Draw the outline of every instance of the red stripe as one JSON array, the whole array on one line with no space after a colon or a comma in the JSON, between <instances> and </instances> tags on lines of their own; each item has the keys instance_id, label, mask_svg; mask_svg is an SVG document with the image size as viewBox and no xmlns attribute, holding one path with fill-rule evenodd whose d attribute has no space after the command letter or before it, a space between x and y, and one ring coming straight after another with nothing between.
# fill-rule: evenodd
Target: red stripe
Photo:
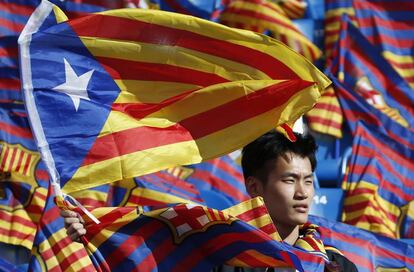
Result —
<instances>
[{"instance_id":1,"label":"red stripe","mask_svg":"<svg viewBox=\"0 0 414 272\"><path fill-rule=\"evenodd\" d=\"M267 214L267 210L265 206L262 205L255 208L250 209L236 216L238 218L246 222L250 221L251 220L256 219L261 216Z\"/></svg>"},{"instance_id":2,"label":"red stripe","mask_svg":"<svg viewBox=\"0 0 414 272\"><path fill-rule=\"evenodd\" d=\"M3 155L3 160L2 158L0 169L4 171L6 171L5 169L5 165L7 160L10 148L8 146L4 146L2 151Z\"/></svg>"},{"instance_id":3,"label":"red stripe","mask_svg":"<svg viewBox=\"0 0 414 272\"><path fill-rule=\"evenodd\" d=\"M247 236L245 232L241 233L229 233L218 235L217 237L210 239L208 244L204 244L199 246L197 251L193 251L192 254L183 259L179 262L176 265L171 271L191 271L200 261L204 259L208 256L235 242L244 243L262 243L271 240L271 238L265 234L258 230L254 230L252 229Z\"/></svg>"},{"instance_id":4,"label":"red stripe","mask_svg":"<svg viewBox=\"0 0 414 272\"><path fill-rule=\"evenodd\" d=\"M52 252L54 253L54 257L58 259L60 268L62 268L64 271L72 266L72 264L84 257L88 256L86 250L82 248L74 252L71 252L70 255L65 255L64 258L57 258L57 254L63 250L71 248L69 246L73 243L71 239L70 238L66 236L66 237L57 241L56 242L51 248Z\"/></svg>"},{"instance_id":5,"label":"red stripe","mask_svg":"<svg viewBox=\"0 0 414 272\"><path fill-rule=\"evenodd\" d=\"M235 257L243 261L243 263L244 263L251 267L267 267L269 264L260 260L260 256L259 258L257 258L245 252L243 252L241 253Z\"/></svg>"},{"instance_id":6,"label":"red stripe","mask_svg":"<svg viewBox=\"0 0 414 272\"><path fill-rule=\"evenodd\" d=\"M0 57L17 58L18 51L17 49L17 45L15 45L11 47L0 47ZM1 17L0 20L1 22Z\"/></svg>"},{"instance_id":7,"label":"red stripe","mask_svg":"<svg viewBox=\"0 0 414 272\"><path fill-rule=\"evenodd\" d=\"M0 82L0 89L3 89L16 91L20 91L21 86L20 84L20 80L18 79L14 79L2 78Z\"/></svg>"},{"instance_id":8,"label":"red stripe","mask_svg":"<svg viewBox=\"0 0 414 272\"><path fill-rule=\"evenodd\" d=\"M21 152L18 159L17 165L15 170L17 173L20 169L22 165L22 161L24 156L24 152Z\"/></svg>"},{"instance_id":9,"label":"red stripe","mask_svg":"<svg viewBox=\"0 0 414 272\"><path fill-rule=\"evenodd\" d=\"M407 12L408 11L414 11L414 3L413 3L409 1L380 1L376 3L374 3L367 1L355 1L355 2L354 6L355 10L361 9L365 10L366 9L370 9L374 11L382 12L383 13L387 13L401 11ZM374 17L378 19L379 16Z\"/></svg>"},{"instance_id":10,"label":"red stripe","mask_svg":"<svg viewBox=\"0 0 414 272\"><path fill-rule=\"evenodd\" d=\"M29 175L28 170L29 172L30 164L31 166L33 156L30 154L29 153L24 164L23 173L23 175Z\"/></svg>"},{"instance_id":11,"label":"red stripe","mask_svg":"<svg viewBox=\"0 0 414 272\"><path fill-rule=\"evenodd\" d=\"M0 219L1 219L8 222L18 223L23 225L29 228L36 228L36 227L32 221L19 216L17 216L13 214L6 211L0 209Z\"/></svg>"},{"instance_id":12,"label":"red stripe","mask_svg":"<svg viewBox=\"0 0 414 272\"><path fill-rule=\"evenodd\" d=\"M158 25L117 17L96 14L69 22L72 27L79 36L89 36L133 41L157 44L161 45L178 46L202 52L227 59L245 64L253 67L265 73L273 79L297 79L300 77L282 62L262 52L239 45L217 39L210 38L190 31L176 29ZM132 29L135 31L117 31L120 29Z\"/></svg>"},{"instance_id":13,"label":"red stripe","mask_svg":"<svg viewBox=\"0 0 414 272\"><path fill-rule=\"evenodd\" d=\"M263 226L259 228L262 231L270 235L273 235L274 233L278 233L278 232L275 227L273 223L269 223L269 224Z\"/></svg>"},{"instance_id":14,"label":"red stripe","mask_svg":"<svg viewBox=\"0 0 414 272\"><path fill-rule=\"evenodd\" d=\"M242 185L244 185L244 178L240 170L239 170L228 163L225 160L218 158L216 159L215 159L208 162L223 171L227 174L233 177L235 181L239 182Z\"/></svg>"},{"instance_id":15,"label":"red stripe","mask_svg":"<svg viewBox=\"0 0 414 272\"><path fill-rule=\"evenodd\" d=\"M45 181L49 180L48 172L44 170L37 169L35 172L36 181L37 180L41 180Z\"/></svg>"},{"instance_id":16,"label":"red stripe","mask_svg":"<svg viewBox=\"0 0 414 272\"><path fill-rule=\"evenodd\" d=\"M11 21L0 17L0 26L9 29L11 31L18 33L20 33L23 29L24 28L24 24L19 23L15 21Z\"/></svg>"},{"instance_id":17,"label":"red stripe","mask_svg":"<svg viewBox=\"0 0 414 272\"><path fill-rule=\"evenodd\" d=\"M11 149L13 150L12 155L11 153L11 158L9 164L9 169L5 171L7 171L11 172L15 169L12 168L16 157L16 155L18 151L18 149L16 148Z\"/></svg>"},{"instance_id":18,"label":"red stripe","mask_svg":"<svg viewBox=\"0 0 414 272\"><path fill-rule=\"evenodd\" d=\"M133 271L141 272L142 271L153 271L155 267L156 268L158 263L162 263L165 258L174 250L176 249L176 245L173 243L172 239L165 239L163 242L154 249L152 249L152 254L148 254L143 261L136 266Z\"/></svg>"},{"instance_id":19,"label":"red stripe","mask_svg":"<svg viewBox=\"0 0 414 272\"><path fill-rule=\"evenodd\" d=\"M225 10L223 14L232 15L251 17L251 21L256 19L266 21L271 23L278 27L283 27L298 34L303 35L293 24L288 24L281 20L277 17L279 15L280 17L287 18L286 16L282 15L279 12L278 14L271 17L261 13L257 12L257 10L254 11L242 9L243 8L236 8L230 7ZM247 23L249 22L244 22Z\"/></svg>"},{"instance_id":20,"label":"red stripe","mask_svg":"<svg viewBox=\"0 0 414 272\"><path fill-rule=\"evenodd\" d=\"M100 229L104 228L109 225L115 222L116 220L129 213L136 210L136 208L132 207L118 207L116 208L115 208L109 212L103 215L98 218L101 222L100 224L96 224L93 222L89 223L91 224L86 224L85 226L90 234L90 238L91 237L100 231ZM79 210L81 209L77 210L75 211L81 211Z\"/></svg>"},{"instance_id":21,"label":"red stripe","mask_svg":"<svg viewBox=\"0 0 414 272\"><path fill-rule=\"evenodd\" d=\"M127 258L144 243L148 239L166 226L155 220L152 220L147 222L142 226L137 229L137 231L129 235L127 239L125 239L122 243L117 246L116 250L104 257L109 267L114 268ZM149 255L153 255L150 252ZM137 218L135 221L139 219Z\"/></svg>"},{"instance_id":22,"label":"red stripe","mask_svg":"<svg viewBox=\"0 0 414 272\"><path fill-rule=\"evenodd\" d=\"M16 238L21 240L30 241L34 241L34 236L35 235L22 233L17 230L10 229L6 229L2 227L0 227L0 236L3 235L9 238ZM36 227L31 227L34 228Z\"/></svg>"},{"instance_id":23,"label":"red stripe","mask_svg":"<svg viewBox=\"0 0 414 272\"><path fill-rule=\"evenodd\" d=\"M165 128L143 127L134 128L114 133L98 138L95 142L89 153L83 162L83 166L106 160L123 155L159 146L177 143L191 140L193 139L190 133L184 127L178 124ZM139 141L135 140L138 135L139 137Z\"/></svg>"},{"instance_id":24,"label":"red stripe","mask_svg":"<svg viewBox=\"0 0 414 272\"><path fill-rule=\"evenodd\" d=\"M188 68L179 67L174 65L154 63L149 63L134 61L115 59L101 57L97 57L97 59L114 79L133 80L165 81L174 82L178 82L203 86L207 86L220 83L228 82L229 81L215 74L202 72Z\"/></svg>"},{"instance_id":25,"label":"red stripe","mask_svg":"<svg viewBox=\"0 0 414 272\"><path fill-rule=\"evenodd\" d=\"M238 189L236 188L232 185L224 180L212 175L210 172L199 169L198 169L190 176L195 179L200 180L209 184L218 191L230 197L240 201L244 201L248 199L249 197Z\"/></svg>"},{"instance_id":26,"label":"red stripe","mask_svg":"<svg viewBox=\"0 0 414 272\"><path fill-rule=\"evenodd\" d=\"M314 123L319 124L327 127L331 127L336 129L341 130L342 126L342 123L339 123L332 119L326 119L322 117L317 116L313 116L307 115L306 118L312 123L309 125L316 124Z\"/></svg>"},{"instance_id":27,"label":"red stripe","mask_svg":"<svg viewBox=\"0 0 414 272\"><path fill-rule=\"evenodd\" d=\"M343 208L343 212L347 213L351 213L353 212L368 209L366 208L371 207L376 210L379 210L385 214L389 220L395 223L398 219L398 216L396 216L386 211L380 206L379 207L378 203L368 200L366 201L353 204L347 204L345 203ZM354 197L358 195L359 194L353 193L348 195L347 194L347 198L353 196ZM372 194L373 199L374 198L374 194ZM362 198L364 199L367 197L365 196Z\"/></svg>"},{"instance_id":28,"label":"red stripe","mask_svg":"<svg viewBox=\"0 0 414 272\"><path fill-rule=\"evenodd\" d=\"M6 11L12 14L14 14L26 16L30 16L33 12L35 8L28 5L23 5L15 4L10 1L7 1L5 4L3 0L3 2L0 2L0 10Z\"/></svg>"},{"instance_id":29,"label":"red stripe","mask_svg":"<svg viewBox=\"0 0 414 272\"><path fill-rule=\"evenodd\" d=\"M128 203L129 202L136 205L143 206L159 206L164 205L169 203L168 201L164 200L157 200L146 198L140 195L140 196L135 195L131 195L128 199Z\"/></svg>"},{"instance_id":30,"label":"red stripe","mask_svg":"<svg viewBox=\"0 0 414 272\"><path fill-rule=\"evenodd\" d=\"M169 184L174 184L174 187L179 188L186 191L191 194L198 195L199 193L199 191L191 184L181 179L176 177L171 174L163 172L156 172L158 173L154 173L154 175L162 179L162 182L165 182ZM141 177L144 178L149 177L151 176L145 176Z\"/></svg>"},{"instance_id":31,"label":"red stripe","mask_svg":"<svg viewBox=\"0 0 414 272\"><path fill-rule=\"evenodd\" d=\"M33 139L33 137L31 131L28 129L16 126L3 122L0 121L0 126L1 130L11 135L16 136L22 138L29 139Z\"/></svg>"}]
</instances>

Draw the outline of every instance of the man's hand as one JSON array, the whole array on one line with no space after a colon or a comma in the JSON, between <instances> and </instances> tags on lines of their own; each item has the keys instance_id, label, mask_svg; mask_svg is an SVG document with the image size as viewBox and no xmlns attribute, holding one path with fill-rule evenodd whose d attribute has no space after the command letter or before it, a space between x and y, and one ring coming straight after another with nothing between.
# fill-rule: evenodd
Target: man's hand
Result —
<instances>
[{"instance_id":1,"label":"man's hand","mask_svg":"<svg viewBox=\"0 0 414 272\"><path fill-rule=\"evenodd\" d=\"M68 235L72 240L73 241L77 242L81 242L80 237L86 234L86 230L84 227L84 223L85 223L81 216L77 213L73 211L67 210L61 210L60 214L64 219L64 220L66 231Z\"/></svg>"}]
</instances>

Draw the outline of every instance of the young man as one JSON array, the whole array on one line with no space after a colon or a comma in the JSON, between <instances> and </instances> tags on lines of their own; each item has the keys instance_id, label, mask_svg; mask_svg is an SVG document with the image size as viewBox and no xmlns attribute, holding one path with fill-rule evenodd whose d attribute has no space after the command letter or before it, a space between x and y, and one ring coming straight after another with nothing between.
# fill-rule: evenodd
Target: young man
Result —
<instances>
[{"instance_id":1,"label":"young man","mask_svg":"<svg viewBox=\"0 0 414 272\"><path fill-rule=\"evenodd\" d=\"M270 215L283 241L292 245L296 246L301 239L302 231L301 226L307 222L308 214L314 194L313 173L316 167L316 161L315 154L317 147L312 136L303 136L299 134L295 134L297 141L292 143L281 134L273 130L263 135L243 148L242 155L242 166L247 190L251 197L262 196ZM65 219L68 235L75 241L85 233L81 219L75 212L63 211L62 215ZM356 266L336 251L327 250L327 254L336 271L357 271ZM264 271L260 269L247 269L221 266L214 271Z\"/></svg>"}]
</instances>

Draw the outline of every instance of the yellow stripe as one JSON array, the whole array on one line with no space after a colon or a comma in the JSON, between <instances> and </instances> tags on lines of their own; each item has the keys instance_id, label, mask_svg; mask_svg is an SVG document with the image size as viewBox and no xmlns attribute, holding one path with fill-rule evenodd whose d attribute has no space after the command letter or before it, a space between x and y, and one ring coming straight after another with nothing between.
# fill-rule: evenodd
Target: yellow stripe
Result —
<instances>
[{"instance_id":1,"label":"yellow stripe","mask_svg":"<svg viewBox=\"0 0 414 272\"><path fill-rule=\"evenodd\" d=\"M266 2L272 7L277 10L276 11L266 6L258 4L246 2L244 1L232 1L230 5L229 4L229 8L233 8L238 9L241 11L245 10L248 11L265 16L276 19L286 24L291 25L295 28L296 28L293 24L291 20L287 17L285 13L279 6L274 4L270 2ZM224 16L229 15L233 13L227 13L224 11L225 12L221 15Z\"/></svg>"},{"instance_id":2,"label":"yellow stripe","mask_svg":"<svg viewBox=\"0 0 414 272\"><path fill-rule=\"evenodd\" d=\"M116 84L117 84L121 91L114 103L158 103L169 98L177 95L189 90L199 89L202 86L181 83L175 82L151 81L125 80L115 80Z\"/></svg>"},{"instance_id":3,"label":"yellow stripe","mask_svg":"<svg viewBox=\"0 0 414 272\"><path fill-rule=\"evenodd\" d=\"M167 64L218 75L230 81L258 79L270 79L267 75L253 67L236 62L223 58L193 50L177 46L171 46L142 43L138 43L131 41L122 41L106 39L97 39L94 37L81 37L82 41L91 53L95 56L150 63L156 63Z\"/></svg>"},{"instance_id":4,"label":"yellow stripe","mask_svg":"<svg viewBox=\"0 0 414 272\"><path fill-rule=\"evenodd\" d=\"M10 167L12 154L14 150L13 146L12 148L9 148L7 157L3 158L5 159L4 169L7 169L5 170L10 171Z\"/></svg>"},{"instance_id":5,"label":"yellow stripe","mask_svg":"<svg viewBox=\"0 0 414 272\"><path fill-rule=\"evenodd\" d=\"M352 6L347 8L338 8L327 10L325 14L325 20L330 19L332 18L330 17L341 17L342 14L345 13L350 15L353 16L355 15L355 11Z\"/></svg>"},{"instance_id":6,"label":"yellow stripe","mask_svg":"<svg viewBox=\"0 0 414 272\"><path fill-rule=\"evenodd\" d=\"M203 158L210 158L214 155L220 156L231 152L242 147L246 143L248 143L270 130L269 123L274 125L271 127L276 127L289 121L298 119L302 114L310 109L313 105L310 104L311 101L316 101L320 95L315 85L308 88L294 95L284 104L279 107L262 114L206 136L197 140L197 145L199 146L200 154ZM244 131L249 131L253 126L255 129L254 133L239 135ZM222 150L222 154L216 154L216 150ZM234 135L238 135L239 137L234 137ZM221 140L226 138L226 141Z\"/></svg>"},{"instance_id":7,"label":"yellow stripe","mask_svg":"<svg viewBox=\"0 0 414 272\"><path fill-rule=\"evenodd\" d=\"M163 26L167 25L169 26L174 22L173 28L189 31L205 36L244 46L264 53L280 61L286 65L299 76L303 79L309 81L314 81L318 82L321 91L325 89L331 82L322 72L315 70L315 66L309 61L298 54L281 43L267 36L248 31L239 30L208 21L175 13L168 13L154 10L148 11L140 9L135 9L131 10L119 10L115 11L111 10L103 12L103 14L137 20L149 23Z\"/></svg>"},{"instance_id":8,"label":"yellow stripe","mask_svg":"<svg viewBox=\"0 0 414 272\"><path fill-rule=\"evenodd\" d=\"M165 107L160 110L149 115L146 118L139 120L134 119L123 113L112 111L109 115L107 120L99 136L100 137L116 132L122 131L128 129L144 126L163 128L171 126L187 118L197 114L214 108L244 96L248 94L280 82L275 80L248 81L232 82L213 85L199 90L184 99Z\"/></svg>"},{"instance_id":9,"label":"yellow stripe","mask_svg":"<svg viewBox=\"0 0 414 272\"><path fill-rule=\"evenodd\" d=\"M386 50L382 52L383 56L387 59L389 59L401 64L410 64L414 62L414 57L412 56L404 55L400 55L393 53L395 52L387 51Z\"/></svg>"},{"instance_id":10,"label":"yellow stripe","mask_svg":"<svg viewBox=\"0 0 414 272\"><path fill-rule=\"evenodd\" d=\"M70 267L69 267L63 271L70 272L77 272L81 270L86 267L92 267L93 265L90 258L85 251L85 256L76 260L75 262L71 263ZM70 249L73 250L75 249Z\"/></svg>"},{"instance_id":11,"label":"yellow stripe","mask_svg":"<svg viewBox=\"0 0 414 272\"><path fill-rule=\"evenodd\" d=\"M379 195L378 194L372 195L374 194L358 194L360 195L347 196L344 201L344 206L348 206L356 204L363 202L369 201L377 204L378 207L380 207L387 212L397 217L401 214L399 207L384 199ZM378 212L380 212L379 209Z\"/></svg>"},{"instance_id":12,"label":"yellow stripe","mask_svg":"<svg viewBox=\"0 0 414 272\"><path fill-rule=\"evenodd\" d=\"M160 192L146 188L139 187L135 189L134 189L132 194L133 196L142 197L148 198L158 202L159 201L171 204L178 203L185 203L198 205L198 203L170 194ZM138 203L128 201L127 206L137 205Z\"/></svg>"},{"instance_id":13,"label":"yellow stripe","mask_svg":"<svg viewBox=\"0 0 414 272\"><path fill-rule=\"evenodd\" d=\"M314 108L308 112L307 115L309 117L316 116L314 117L319 117L323 119L329 120L333 120L335 122L339 124L342 124L343 120L343 118L342 114L339 113L334 111L323 109L318 108Z\"/></svg>"},{"instance_id":14,"label":"yellow stripe","mask_svg":"<svg viewBox=\"0 0 414 272\"><path fill-rule=\"evenodd\" d=\"M311 129L315 131L323 134L327 134L333 136L337 138L342 138L342 131L339 129L335 128L331 126L328 126L313 122L312 121L309 125Z\"/></svg>"},{"instance_id":15,"label":"yellow stripe","mask_svg":"<svg viewBox=\"0 0 414 272\"><path fill-rule=\"evenodd\" d=\"M16 152L16 156L15 154L14 161L10 163L12 163L11 167L11 171L14 172L15 172L16 168L17 168L19 159L23 152L21 149L17 149Z\"/></svg>"},{"instance_id":16,"label":"yellow stripe","mask_svg":"<svg viewBox=\"0 0 414 272\"><path fill-rule=\"evenodd\" d=\"M376 233L390 237L395 238L397 237L395 232L389 230L385 228L383 224L371 223L362 222L358 222L355 226L360 228L363 229Z\"/></svg>"},{"instance_id":17,"label":"yellow stripe","mask_svg":"<svg viewBox=\"0 0 414 272\"><path fill-rule=\"evenodd\" d=\"M164 158L166 154L174 154L174 162L178 164L185 164L201 162L202 158L194 141L187 141L153 148L125 155L108 160L85 166L79 168L71 180L65 184L63 188L64 192L68 193L100 185L114 181L138 176L162 170L171 167L171 157Z\"/></svg>"}]
</instances>

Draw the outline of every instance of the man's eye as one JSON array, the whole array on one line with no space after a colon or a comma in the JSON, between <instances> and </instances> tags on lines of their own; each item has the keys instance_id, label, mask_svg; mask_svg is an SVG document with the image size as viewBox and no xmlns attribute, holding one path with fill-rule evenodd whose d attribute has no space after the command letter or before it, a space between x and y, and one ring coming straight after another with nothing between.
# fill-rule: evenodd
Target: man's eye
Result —
<instances>
[{"instance_id":1,"label":"man's eye","mask_svg":"<svg viewBox=\"0 0 414 272\"><path fill-rule=\"evenodd\" d=\"M313 180L306 180L305 183L307 184L311 184L309 185L313 184Z\"/></svg>"},{"instance_id":2,"label":"man's eye","mask_svg":"<svg viewBox=\"0 0 414 272\"><path fill-rule=\"evenodd\" d=\"M296 182L292 179L285 179L287 180L283 180L283 182L288 183L292 183Z\"/></svg>"}]
</instances>

